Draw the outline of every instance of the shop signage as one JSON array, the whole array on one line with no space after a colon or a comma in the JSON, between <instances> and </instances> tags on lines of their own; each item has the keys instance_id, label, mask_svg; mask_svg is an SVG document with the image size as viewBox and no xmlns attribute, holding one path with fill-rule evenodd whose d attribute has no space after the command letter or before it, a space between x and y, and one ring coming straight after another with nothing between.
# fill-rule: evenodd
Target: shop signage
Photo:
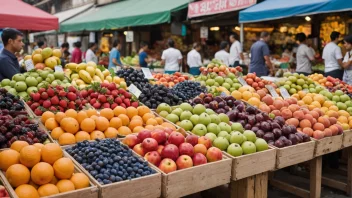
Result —
<instances>
[{"instance_id":1,"label":"shop signage","mask_svg":"<svg viewBox=\"0 0 352 198\"><path fill-rule=\"evenodd\" d=\"M200 28L200 38L208 39L208 27L204 27L204 26Z\"/></svg>"},{"instance_id":2,"label":"shop signage","mask_svg":"<svg viewBox=\"0 0 352 198\"><path fill-rule=\"evenodd\" d=\"M203 1L193 2L195 3L190 3L188 7L188 18L198 17L199 16L209 15L227 12L233 11L241 9L246 8L255 4L256 4L257 0L201 0Z\"/></svg>"},{"instance_id":3,"label":"shop signage","mask_svg":"<svg viewBox=\"0 0 352 198\"><path fill-rule=\"evenodd\" d=\"M133 42L133 31L127 31L126 34L126 42Z\"/></svg>"}]
</instances>

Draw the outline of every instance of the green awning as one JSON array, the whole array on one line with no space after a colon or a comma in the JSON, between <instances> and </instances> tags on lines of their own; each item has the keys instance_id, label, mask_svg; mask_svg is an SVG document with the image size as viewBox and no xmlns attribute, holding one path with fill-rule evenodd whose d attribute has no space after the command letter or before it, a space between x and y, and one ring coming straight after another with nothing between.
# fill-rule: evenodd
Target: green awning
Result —
<instances>
[{"instance_id":1,"label":"green awning","mask_svg":"<svg viewBox=\"0 0 352 198\"><path fill-rule=\"evenodd\" d=\"M189 0L126 0L110 4L100 7L93 8L79 15L60 24L60 32L71 32L87 30L88 31L95 31L105 29L113 29L117 28L138 26L159 24L168 22L169 23L171 19L171 13L188 7Z\"/></svg>"}]
</instances>

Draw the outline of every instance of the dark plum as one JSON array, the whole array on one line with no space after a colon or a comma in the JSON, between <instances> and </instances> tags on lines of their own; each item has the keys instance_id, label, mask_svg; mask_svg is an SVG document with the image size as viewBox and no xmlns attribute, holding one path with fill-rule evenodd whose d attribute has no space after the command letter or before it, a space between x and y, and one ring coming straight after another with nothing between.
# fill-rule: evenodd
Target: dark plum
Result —
<instances>
[{"instance_id":1,"label":"dark plum","mask_svg":"<svg viewBox=\"0 0 352 198\"><path fill-rule=\"evenodd\" d=\"M267 122L261 122L260 128L264 131L267 132L271 131L271 125Z\"/></svg>"},{"instance_id":2,"label":"dark plum","mask_svg":"<svg viewBox=\"0 0 352 198\"><path fill-rule=\"evenodd\" d=\"M219 105L217 101L212 101L209 103L209 107L214 110L218 110L216 109L221 108L223 107L219 107Z\"/></svg>"},{"instance_id":3,"label":"dark plum","mask_svg":"<svg viewBox=\"0 0 352 198\"><path fill-rule=\"evenodd\" d=\"M209 103L213 101L213 98L208 96L206 97L205 97L203 101L205 102L203 103Z\"/></svg>"},{"instance_id":4,"label":"dark plum","mask_svg":"<svg viewBox=\"0 0 352 198\"><path fill-rule=\"evenodd\" d=\"M246 109L246 113L247 112L250 114L255 114L256 112L256 108L252 106L248 106Z\"/></svg>"},{"instance_id":5,"label":"dark plum","mask_svg":"<svg viewBox=\"0 0 352 198\"><path fill-rule=\"evenodd\" d=\"M224 108L226 105L227 104L223 101L222 101L218 103L218 107L220 108Z\"/></svg>"},{"instance_id":6,"label":"dark plum","mask_svg":"<svg viewBox=\"0 0 352 198\"><path fill-rule=\"evenodd\" d=\"M276 140L274 144L274 146L279 148L283 148L285 145L282 140Z\"/></svg>"},{"instance_id":7,"label":"dark plum","mask_svg":"<svg viewBox=\"0 0 352 198\"><path fill-rule=\"evenodd\" d=\"M254 125L256 122L255 116L253 115L249 115L248 118L248 122L250 125Z\"/></svg>"},{"instance_id":8,"label":"dark plum","mask_svg":"<svg viewBox=\"0 0 352 198\"><path fill-rule=\"evenodd\" d=\"M282 126L285 124L285 119L281 116L277 116L273 119L276 121Z\"/></svg>"},{"instance_id":9,"label":"dark plum","mask_svg":"<svg viewBox=\"0 0 352 198\"><path fill-rule=\"evenodd\" d=\"M295 132L296 138L297 136L298 143L302 143L303 141L303 133L301 133L297 132L296 134Z\"/></svg>"},{"instance_id":10,"label":"dark plum","mask_svg":"<svg viewBox=\"0 0 352 198\"><path fill-rule=\"evenodd\" d=\"M271 127L274 129L281 129L281 127L278 123L274 121L275 122L271 122Z\"/></svg>"},{"instance_id":11,"label":"dark plum","mask_svg":"<svg viewBox=\"0 0 352 198\"><path fill-rule=\"evenodd\" d=\"M262 114L256 114L255 117L257 122L265 121L264 120L264 118Z\"/></svg>"},{"instance_id":12,"label":"dark plum","mask_svg":"<svg viewBox=\"0 0 352 198\"><path fill-rule=\"evenodd\" d=\"M259 130L255 132L257 137L262 138L264 137L265 133L261 130L259 128ZM252 130L253 130L253 129L252 128Z\"/></svg>"},{"instance_id":13,"label":"dark plum","mask_svg":"<svg viewBox=\"0 0 352 198\"><path fill-rule=\"evenodd\" d=\"M282 131L280 130L282 129L274 128L272 132L273 133L275 138L277 139L282 136Z\"/></svg>"},{"instance_id":14,"label":"dark plum","mask_svg":"<svg viewBox=\"0 0 352 198\"><path fill-rule=\"evenodd\" d=\"M272 140L273 142L275 140L274 135L273 133L269 132L268 132L264 134L263 139L268 142L268 141Z\"/></svg>"},{"instance_id":15,"label":"dark plum","mask_svg":"<svg viewBox=\"0 0 352 198\"><path fill-rule=\"evenodd\" d=\"M252 125L248 123L247 123L244 128L247 130L250 130L252 127Z\"/></svg>"},{"instance_id":16,"label":"dark plum","mask_svg":"<svg viewBox=\"0 0 352 198\"><path fill-rule=\"evenodd\" d=\"M254 132L256 132L260 129L258 127L254 126L253 126L251 130Z\"/></svg>"},{"instance_id":17,"label":"dark plum","mask_svg":"<svg viewBox=\"0 0 352 198\"><path fill-rule=\"evenodd\" d=\"M296 145L298 143L298 139L296 135L294 134L289 134L288 140L289 139L292 143L292 145Z\"/></svg>"},{"instance_id":18,"label":"dark plum","mask_svg":"<svg viewBox=\"0 0 352 198\"><path fill-rule=\"evenodd\" d=\"M291 130L289 126L286 125L282 127L282 133L284 136L289 137L289 134L291 134Z\"/></svg>"}]
</instances>

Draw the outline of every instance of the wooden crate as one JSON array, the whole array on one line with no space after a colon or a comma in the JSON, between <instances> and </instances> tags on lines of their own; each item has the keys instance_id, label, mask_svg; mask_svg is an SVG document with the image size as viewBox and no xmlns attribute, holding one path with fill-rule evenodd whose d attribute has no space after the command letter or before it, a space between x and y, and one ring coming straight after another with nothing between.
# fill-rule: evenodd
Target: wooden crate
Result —
<instances>
[{"instance_id":1,"label":"wooden crate","mask_svg":"<svg viewBox=\"0 0 352 198\"><path fill-rule=\"evenodd\" d=\"M348 131L344 131L343 134L343 141L342 146L344 147L348 147L352 146L352 130L346 130Z\"/></svg>"},{"instance_id":2,"label":"wooden crate","mask_svg":"<svg viewBox=\"0 0 352 198\"><path fill-rule=\"evenodd\" d=\"M223 159L219 161L209 163L185 169L176 171L166 174L161 171L162 175L162 187L161 191L162 193L162 197L166 197L171 198L181 197L199 192L218 186L226 184L230 182L231 172L231 165L232 161L227 157L223 154Z\"/></svg>"},{"instance_id":3,"label":"wooden crate","mask_svg":"<svg viewBox=\"0 0 352 198\"><path fill-rule=\"evenodd\" d=\"M343 134L339 135L333 136L330 137L326 137L318 140L316 140L314 156L316 157L319 156L334 152L340 150L342 147L343 138Z\"/></svg>"},{"instance_id":4,"label":"wooden crate","mask_svg":"<svg viewBox=\"0 0 352 198\"><path fill-rule=\"evenodd\" d=\"M230 186L230 197L233 198L265 198L267 197L268 187L268 172L265 172L245 178L235 181L231 181Z\"/></svg>"},{"instance_id":5,"label":"wooden crate","mask_svg":"<svg viewBox=\"0 0 352 198\"><path fill-rule=\"evenodd\" d=\"M21 100L24 104L25 111L28 113L29 117L34 118L36 118L37 117L32 110L22 98Z\"/></svg>"},{"instance_id":6,"label":"wooden crate","mask_svg":"<svg viewBox=\"0 0 352 198\"><path fill-rule=\"evenodd\" d=\"M308 142L302 143L291 146L286 147L277 149L276 160L276 169L280 169L289 166L301 163L302 162L308 161L312 159L314 155L315 141L310 141Z\"/></svg>"},{"instance_id":7,"label":"wooden crate","mask_svg":"<svg viewBox=\"0 0 352 198\"><path fill-rule=\"evenodd\" d=\"M276 148L269 148L268 150L255 153L248 155L243 155L238 157L234 157L229 154L225 152L223 153L232 160L231 179L235 181L255 175L265 172L267 172L275 169L276 155Z\"/></svg>"},{"instance_id":8,"label":"wooden crate","mask_svg":"<svg viewBox=\"0 0 352 198\"><path fill-rule=\"evenodd\" d=\"M150 175L137 178L131 180L127 180L106 185L102 185L84 168L71 156L65 151L64 151L68 156L81 171L86 174L99 189L99 198L108 198L112 197L127 198L138 197L149 198L153 198L160 197L161 193L161 173L153 167L152 167L157 173Z\"/></svg>"}]
</instances>

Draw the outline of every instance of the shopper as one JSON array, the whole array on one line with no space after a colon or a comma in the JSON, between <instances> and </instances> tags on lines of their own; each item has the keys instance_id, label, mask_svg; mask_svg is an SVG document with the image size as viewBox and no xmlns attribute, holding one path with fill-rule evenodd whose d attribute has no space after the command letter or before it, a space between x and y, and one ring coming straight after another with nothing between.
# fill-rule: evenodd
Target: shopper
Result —
<instances>
[{"instance_id":1,"label":"shopper","mask_svg":"<svg viewBox=\"0 0 352 198\"><path fill-rule=\"evenodd\" d=\"M95 53L97 46L97 44L95 43L89 43L88 48L87 52L86 50L85 58L86 62L93 62L97 64L98 63L98 59Z\"/></svg>"},{"instance_id":2,"label":"shopper","mask_svg":"<svg viewBox=\"0 0 352 198\"><path fill-rule=\"evenodd\" d=\"M300 74L304 74L306 76L310 75L312 72L312 68L311 61L314 61L314 55L310 48L307 46L306 42L307 38L305 34L303 33L299 33L296 35L296 39L299 43L299 46L297 50L296 56L297 64L296 68L296 72Z\"/></svg>"},{"instance_id":3,"label":"shopper","mask_svg":"<svg viewBox=\"0 0 352 198\"><path fill-rule=\"evenodd\" d=\"M68 59L67 55L70 55L69 51L68 53L69 47L69 43L65 42L61 44L61 55L62 53L60 60L61 58L61 63L63 66L67 64L65 63L67 63L69 59Z\"/></svg>"},{"instance_id":4,"label":"shopper","mask_svg":"<svg viewBox=\"0 0 352 198\"><path fill-rule=\"evenodd\" d=\"M181 52L177 49L174 48L175 45L173 40L172 39L168 39L168 49L167 49L163 51L161 59L162 59L161 65L164 65L164 73L171 74L172 74L180 70L180 66L182 62L182 56Z\"/></svg>"},{"instance_id":5,"label":"shopper","mask_svg":"<svg viewBox=\"0 0 352 198\"><path fill-rule=\"evenodd\" d=\"M43 49L47 47L47 45L45 41L39 41L38 44L38 48L39 48Z\"/></svg>"},{"instance_id":6,"label":"shopper","mask_svg":"<svg viewBox=\"0 0 352 198\"><path fill-rule=\"evenodd\" d=\"M314 55L315 57L316 53L315 50L313 46L313 37L310 35L309 35L306 42L307 45Z\"/></svg>"},{"instance_id":7,"label":"shopper","mask_svg":"<svg viewBox=\"0 0 352 198\"><path fill-rule=\"evenodd\" d=\"M342 58L342 54L341 49L337 44L339 41L340 32L333 31L330 36L331 40L325 47L324 47L322 59L323 57L325 64L325 76L330 76L342 80L344 71L341 68L343 67Z\"/></svg>"},{"instance_id":8,"label":"shopper","mask_svg":"<svg viewBox=\"0 0 352 198\"><path fill-rule=\"evenodd\" d=\"M148 67L148 63L152 62L148 59L147 49L148 51L148 43L143 41L142 41L140 45L141 47L140 51L139 52L139 63L140 67L146 67L144 68Z\"/></svg>"},{"instance_id":9,"label":"shopper","mask_svg":"<svg viewBox=\"0 0 352 198\"><path fill-rule=\"evenodd\" d=\"M202 61L201 56L199 52L201 49L201 45L199 43L195 43L193 44L193 48L187 55L187 63L190 68L189 73L193 75L199 75L200 73L200 68L202 65Z\"/></svg>"},{"instance_id":10,"label":"shopper","mask_svg":"<svg viewBox=\"0 0 352 198\"><path fill-rule=\"evenodd\" d=\"M121 45L119 40L117 38L113 43L113 47L110 52L109 59L109 64L108 69L110 69L114 68L118 70L119 69L123 66L122 65L120 58L120 54L119 50L121 49Z\"/></svg>"},{"instance_id":11,"label":"shopper","mask_svg":"<svg viewBox=\"0 0 352 198\"><path fill-rule=\"evenodd\" d=\"M230 42L232 43L230 49L230 61L229 59L230 66L234 67L238 66L244 61L244 57L242 51L241 43L238 40L238 35L236 33L232 33L229 37Z\"/></svg>"},{"instance_id":12,"label":"shopper","mask_svg":"<svg viewBox=\"0 0 352 198\"><path fill-rule=\"evenodd\" d=\"M23 37L22 33L16 29L9 28L5 28L2 33L1 38L4 45L4 47L0 53L0 81L1 81L6 78L8 79L12 79L12 77L16 74L21 72L20 66L17 58L15 55L16 52L20 52L25 44L22 41Z\"/></svg>"},{"instance_id":13,"label":"shopper","mask_svg":"<svg viewBox=\"0 0 352 198\"><path fill-rule=\"evenodd\" d=\"M270 74L274 75L274 69L272 64L270 60L270 51L267 43L269 42L270 38L270 34L267 32L262 32L260 36L260 40L255 42L251 47L250 51L251 55L251 58L249 70L250 74L255 72L257 76L261 77Z\"/></svg>"},{"instance_id":14,"label":"shopper","mask_svg":"<svg viewBox=\"0 0 352 198\"><path fill-rule=\"evenodd\" d=\"M78 64L82 62L82 52L80 48L81 48L81 43L82 42L78 41L74 43L74 47L75 47L73 51L72 52L71 60L70 61L74 63L77 63Z\"/></svg>"},{"instance_id":15,"label":"shopper","mask_svg":"<svg viewBox=\"0 0 352 198\"><path fill-rule=\"evenodd\" d=\"M219 51L215 53L215 57L214 58L219 60L223 62L225 65L230 66L229 57L230 59L230 54L228 53L229 49L229 43L226 41L222 41L220 44L220 51Z\"/></svg>"},{"instance_id":16,"label":"shopper","mask_svg":"<svg viewBox=\"0 0 352 198\"><path fill-rule=\"evenodd\" d=\"M344 69L343 81L351 85L352 85L352 35L349 35L344 38L344 46L346 50L347 51L343 60L343 67L345 70Z\"/></svg>"}]
</instances>

